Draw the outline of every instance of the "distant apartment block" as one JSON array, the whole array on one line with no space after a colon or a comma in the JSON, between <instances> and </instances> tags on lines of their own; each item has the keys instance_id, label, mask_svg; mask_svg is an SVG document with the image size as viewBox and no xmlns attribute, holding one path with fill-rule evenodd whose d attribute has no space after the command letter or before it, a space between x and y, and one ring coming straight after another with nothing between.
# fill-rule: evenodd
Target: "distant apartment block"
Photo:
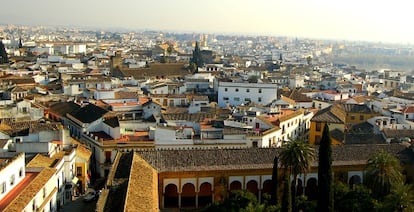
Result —
<instances>
[{"instance_id":1,"label":"distant apartment block","mask_svg":"<svg viewBox=\"0 0 414 212\"><path fill-rule=\"evenodd\" d=\"M275 84L267 83L246 83L224 82L219 82L218 91L218 104L220 107L224 107L228 105L235 106L243 104L250 102L254 102L260 104L265 105L270 103L277 98L277 87Z\"/></svg>"}]
</instances>

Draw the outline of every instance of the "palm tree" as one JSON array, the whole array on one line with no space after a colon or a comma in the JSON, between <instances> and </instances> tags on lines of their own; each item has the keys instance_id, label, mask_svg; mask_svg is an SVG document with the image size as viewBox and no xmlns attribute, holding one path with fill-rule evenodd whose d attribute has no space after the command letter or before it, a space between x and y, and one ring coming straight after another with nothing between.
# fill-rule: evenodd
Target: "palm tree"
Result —
<instances>
[{"instance_id":1,"label":"palm tree","mask_svg":"<svg viewBox=\"0 0 414 212\"><path fill-rule=\"evenodd\" d=\"M312 162L315 158L315 151L311 145L303 141L298 139L296 140L291 140L282 146L282 150L279 155L279 158L283 167L288 171L288 173L292 174L294 178L294 188L292 202L292 206L294 212L295 210L295 201L298 183L298 175L301 173L306 173L311 167Z\"/></svg>"},{"instance_id":2,"label":"palm tree","mask_svg":"<svg viewBox=\"0 0 414 212\"><path fill-rule=\"evenodd\" d=\"M372 191L374 196L381 199L385 197L386 195L390 193L392 186L398 184L403 184L403 177L401 172L402 168L401 167L400 162L397 158L383 150L380 150L369 157L366 169L367 173L367 185Z\"/></svg>"},{"instance_id":3,"label":"palm tree","mask_svg":"<svg viewBox=\"0 0 414 212\"><path fill-rule=\"evenodd\" d=\"M414 189L412 184L408 184L398 183L400 184L393 185L393 187L391 190L390 194L385 197L385 208L383 208L387 211L414 211Z\"/></svg>"}]
</instances>

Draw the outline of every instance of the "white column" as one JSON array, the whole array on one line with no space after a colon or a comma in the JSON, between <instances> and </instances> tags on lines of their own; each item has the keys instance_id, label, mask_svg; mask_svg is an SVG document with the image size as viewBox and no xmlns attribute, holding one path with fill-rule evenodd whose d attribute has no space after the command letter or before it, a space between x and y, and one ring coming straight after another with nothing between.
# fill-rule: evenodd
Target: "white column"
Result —
<instances>
[{"instance_id":1,"label":"white column","mask_svg":"<svg viewBox=\"0 0 414 212\"><path fill-rule=\"evenodd\" d=\"M198 207L198 192L196 192L196 193L195 199L196 197L195 201L195 205L197 209Z\"/></svg>"},{"instance_id":2,"label":"white column","mask_svg":"<svg viewBox=\"0 0 414 212\"><path fill-rule=\"evenodd\" d=\"M161 205L162 203L161 208L164 209L165 207L165 193L163 193L161 199Z\"/></svg>"},{"instance_id":3,"label":"white column","mask_svg":"<svg viewBox=\"0 0 414 212\"><path fill-rule=\"evenodd\" d=\"M178 193L178 207L181 208L181 193Z\"/></svg>"}]
</instances>

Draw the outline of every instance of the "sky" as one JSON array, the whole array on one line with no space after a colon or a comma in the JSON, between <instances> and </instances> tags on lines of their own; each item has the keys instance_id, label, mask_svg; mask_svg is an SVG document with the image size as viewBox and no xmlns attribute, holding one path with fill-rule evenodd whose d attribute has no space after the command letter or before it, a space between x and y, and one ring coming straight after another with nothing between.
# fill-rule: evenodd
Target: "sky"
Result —
<instances>
[{"instance_id":1,"label":"sky","mask_svg":"<svg viewBox=\"0 0 414 212\"><path fill-rule=\"evenodd\" d=\"M381 1L355 0L338 1L332 0L209 0L200 1L196 0L63 0L0 0L0 24L37 25L62 26L77 26L107 28L124 28L134 30L160 30L164 31L213 33L287 36L304 38L329 39L401 43L414 43L414 28L410 22L414 19L413 2L405 0Z\"/></svg>"}]
</instances>

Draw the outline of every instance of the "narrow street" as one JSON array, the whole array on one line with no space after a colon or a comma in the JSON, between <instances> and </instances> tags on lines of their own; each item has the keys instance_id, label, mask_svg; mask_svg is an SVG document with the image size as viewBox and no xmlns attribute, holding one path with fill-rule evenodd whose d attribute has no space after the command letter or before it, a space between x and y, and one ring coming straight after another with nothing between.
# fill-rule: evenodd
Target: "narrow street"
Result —
<instances>
[{"instance_id":1,"label":"narrow street","mask_svg":"<svg viewBox=\"0 0 414 212\"><path fill-rule=\"evenodd\" d=\"M68 203L65 204L61 210L63 212L81 212L79 211L86 212L94 212L96 208L97 199L90 202L85 202L84 200L84 196L85 196L87 192L84 195L76 197L73 197L72 201ZM88 192L94 190L92 189L88 189Z\"/></svg>"},{"instance_id":2,"label":"narrow street","mask_svg":"<svg viewBox=\"0 0 414 212\"><path fill-rule=\"evenodd\" d=\"M68 203L64 205L61 211L64 212L81 212L79 211L86 212L94 212L96 208L96 204L97 200L94 200L90 202L84 202L83 200L83 196L78 196L80 197L74 197L73 201Z\"/></svg>"}]
</instances>

